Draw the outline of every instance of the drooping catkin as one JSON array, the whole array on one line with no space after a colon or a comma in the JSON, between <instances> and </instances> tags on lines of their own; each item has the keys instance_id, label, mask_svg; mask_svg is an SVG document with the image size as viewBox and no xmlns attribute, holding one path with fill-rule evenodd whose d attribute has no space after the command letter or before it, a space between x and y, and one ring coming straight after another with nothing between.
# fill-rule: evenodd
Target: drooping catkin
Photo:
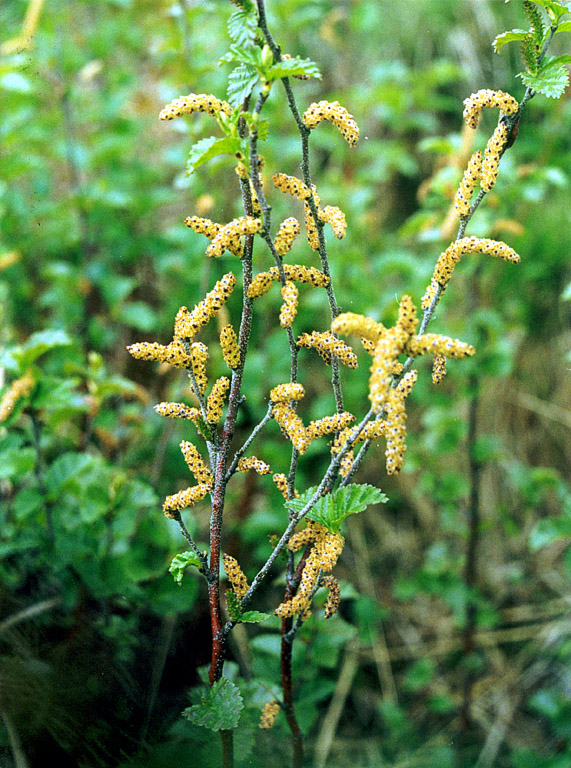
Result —
<instances>
[{"instance_id":1,"label":"drooping catkin","mask_svg":"<svg viewBox=\"0 0 571 768\"><path fill-rule=\"evenodd\" d=\"M265 730L269 730L274 726L276 719L281 707L277 700L273 700L264 704L261 714L259 725L259 728Z\"/></svg>"},{"instance_id":2,"label":"drooping catkin","mask_svg":"<svg viewBox=\"0 0 571 768\"><path fill-rule=\"evenodd\" d=\"M195 112L200 112L215 116L222 111L229 115L232 110L228 103L220 100L211 94L196 94L192 93L186 96L182 96L174 100L165 106L159 114L159 119L164 120L171 120L177 117Z\"/></svg>"},{"instance_id":3,"label":"drooping catkin","mask_svg":"<svg viewBox=\"0 0 571 768\"><path fill-rule=\"evenodd\" d=\"M359 138L359 129L357 123L352 115L343 107L337 101L333 102L323 100L317 103L312 103L305 112L302 119L305 126L312 129L318 126L323 120L327 120L333 123L341 133L343 137L350 146L355 146Z\"/></svg>"},{"instance_id":4,"label":"drooping catkin","mask_svg":"<svg viewBox=\"0 0 571 768\"><path fill-rule=\"evenodd\" d=\"M464 100L464 109L463 116L466 123L472 128L476 128L481 110L485 107L492 108L499 108L507 115L511 115L516 113L519 107L517 100L509 94L499 90L485 89L481 89Z\"/></svg>"}]
</instances>

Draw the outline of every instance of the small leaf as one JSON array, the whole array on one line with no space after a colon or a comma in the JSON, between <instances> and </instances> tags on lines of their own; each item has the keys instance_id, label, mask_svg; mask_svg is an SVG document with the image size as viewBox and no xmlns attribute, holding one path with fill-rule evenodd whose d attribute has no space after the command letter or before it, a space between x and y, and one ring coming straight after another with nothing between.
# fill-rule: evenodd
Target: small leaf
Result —
<instances>
[{"instance_id":1,"label":"small leaf","mask_svg":"<svg viewBox=\"0 0 571 768\"><path fill-rule=\"evenodd\" d=\"M258 21L257 13L253 6L248 10L242 8L237 10L230 15L228 22L228 33L233 42L239 46L248 47L253 45L256 36Z\"/></svg>"},{"instance_id":2,"label":"small leaf","mask_svg":"<svg viewBox=\"0 0 571 768\"><path fill-rule=\"evenodd\" d=\"M147 303L140 301L132 301L124 304L120 309L118 315L119 320L128 326L144 332L149 332L155 330L157 323L157 315L155 310Z\"/></svg>"},{"instance_id":3,"label":"small leaf","mask_svg":"<svg viewBox=\"0 0 571 768\"><path fill-rule=\"evenodd\" d=\"M251 93L256 84L259 80L258 72L250 65L246 64L241 64L231 72L228 79L227 93L229 102L231 106L236 107L240 106L243 102Z\"/></svg>"},{"instance_id":4,"label":"small leaf","mask_svg":"<svg viewBox=\"0 0 571 768\"><path fill-rule=\"evenodd\" d=\"M544 95L550 98L559 98L564 92L569 82L569 75L564 66L560 65L546 70L543 69L535 75L528 73L520 73L518 75L526 86L531 88L535 91Z\"/></svg>"},{"instance_id":5,"label":"small leaf","mask_svg":"<svg viewBox=\"0 0 571 768\"><path fill-rule=\"evenodd\" d=\"M186 551L177 555L173 558L169 567L169 571L172 575L176 584L181 586L185 569L193 566L199 569L201 568L201 563L197 555L192 551Z\"/></svg>"},{"instance_id":6,"label":"small leaf","mask_svg":"<svg viewBox=\"0 0 571 768\"><path fill-rule=\"evenodd\" d=\"M519 29L513 29L513 30L504 32L496 37L493 42L493 48L496 53L499 53L501 49L506 43L514 41L523 41L527 34L527 31Z\"/></svg>"},{"instance_id":7,"label":"small leaf","mask_svg":"<svg viewBox=\"0 0 571 768\"><path fill-rule=\"evenodd\" d=\"M570 32L571 30L571 21L565 21L558 25L557 30L556 28L556 33L563 32Z\"/></svg>"},{"instance_id":8,"label":"small leaf","mask_svg":"<svg viewBox=\"0 0 571 768\"><path fill-rule=\"evenodd\" d=\"M248 611L241 614L239 621L245 623L259 623L265 621L271 617L271 614L255 611Z\"/></svg>"},{"instance_id":9,"label":"small leaf","mask_svg":"<svg viewBox=\"0 0 571 768\"><path fill-rule=\"evenodd\" d=\"M302 59L294 57L290 59L283 59L272 66L267 73L267 79L271 81L290 76L302 76L313 77L320 80L322 76L316 63L309 59Z\"/></svg>"},{"instance_id":10,"label":"small leaf","mask_svg":"<svg viewBox=\"0 0 571 768\"><path fill-rule=\"evenodd\" d=\"M212 158L222 154L228 154L235 155L241 148L241 144L240 139L227 137L220 139L213 137L209 137L199 141L192 146L187 163L187 175L191 174L200 166Z\"/></svg>"},{"instance_id":11,"label":"small leaf","mask_svg":"<svg viewBox=\"0 0 571 768\"><path fill-rule=\"evenodd\" d=\"M262 69L263 65L262 61L261 50L258 46L247 48L243 46L235 45L231 45L229 52L219 59L219 63L243 63L248 64L257 69Z\"/></svg>"},{"instance_id":12,"label":"small leaf","mask_svg":"<svg viewBox=\"0 0 571 768\"><path fill-rule=\"evenodd\" d=\"M226 678L220 678L202 698L201 703L192 706L183 711L183 716L198 725L214 731L225 730L231 730L237 727L244 704L242 697L236 685Z\"/></svg>"},{"instance_id":13,"label":"small leaf","mask_svg":"<svg viewBox=\"0 0 571 768\"><path fill-rule=\"evenodd\" d=\"M361 512L369 505L375 503L386 503L389 497L373 486L352 484L346 487L338 489L334 492L318 499L313 507L306 515L307 519L311 520L325 526L334 533L338 532L343 521L347 516ZM287 508L299 515L314 495L316 487L310 489L298 498L286 502Z\"/></svg>"},{"instance_id":14,"label":"small leaf","mask_svg":"<svg viewBox=\"0 0 571 768\"><path fill-rule=\"evenodd\" d=\"M73 343L69 335L64 330L47 330L33 333L21 347L12 350L13 357L18 360L21 368L23 370L30 366L36 359L50 350L58 346L67 346Z\"/></svg>"}]
</instances>

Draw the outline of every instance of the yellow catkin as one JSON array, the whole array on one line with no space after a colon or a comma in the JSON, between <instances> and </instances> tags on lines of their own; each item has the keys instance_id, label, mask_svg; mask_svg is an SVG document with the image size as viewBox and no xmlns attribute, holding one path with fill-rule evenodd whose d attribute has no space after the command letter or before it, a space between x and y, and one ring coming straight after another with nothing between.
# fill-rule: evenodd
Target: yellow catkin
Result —
<instances>
[{"instance_id":1,"label":"yellow catkin","mask_svg":"<svg viewBox=\"0 0 571 768\"><path fill-rule=\"evenodd\" d=\"M271 470L270 465L254 456L250 457L243 457L238 461L237 470L240 472L245 472L252 470L261 475L269 474Z\"/></svg>"},{"instance_id":2,"label":"yellow catkin","mask_svg":"<svg viewBox=\"0 0 571 768\"><path fill-rule=\"evenodd\" d=\"M304 567L297 593L291 600L281 603L275 611L276 615L282 618L288 617L309 610L312 592L316 584L320 572L329 573L335 565L343 549L344 543L344 537L337 533L332 533L322 526L315 525L317 535Z\"/></svg>"},{"instance_id":3,"label":"yellow catkin","mask_svg":"<svg viewBox=\"0 0 571 768\"><path fill-rule=\"evenodd\" d=\"M341 599L339 582L332 576L329 574L323 577L321 581L321 586L326 587L329 591L328 597L324 607L324 615L326 619L332 617L336 612L340 604L340 599Z\"/></svg>"},{"instance_id":4,"label":"yellow catkin","mask_svg":"<svg viewBox=\"0 0 571 768\"><path fill-rule=\"evenodd\" d=\"M318 269L301 265L296 265L284 264L283 268L286 278L286 280L311 284L315 287L325 287L330 283L330 278ZM252 281L247 292L248 298L256 298L265 295L270 289L273 283L279 281L279 272L276 266L265 272L259 273Z\"/></svg>"},{"instance_id":5,"label":"yellow catkin","mask_svg":"<svg viewBox=\"0 0 571 768\"><path fill-rule=\"evenodd\" d=\"M303 547L313 542L318 538L323 535L322 527L318 524L308 520L306 527L301 530L294 533L288 543L288 548L293 552L297 552Z\"/></svg>"},{"instance_id":6,"label":"yellow catkin","mask_svg":"<svg viewBox=\"0 0 571 768\"><path fill-rule=\"evenodd\" d=\"M300 232L300 225L298 221L295 217L289 217L282 222L273 243L277 253L283 257L291 250L295 239Z\"/></svg>"},{"instance_id":7,"label":"yellow catkin","mask_svg":"<svg viewBox=\"0 0 571 768\"><path fill-rule=\"evenodd\" d=\"M206 364L208 359L208 351L206 346L200 342L194 342L191 346L191 362L193 374L199 390L202 394L205 391L207 384Z\"/></svg>"},{"instance_id":8,"label":"yellow catkin","mask_svg":"<svg viewBox=\"0 0 571 768\"><path fill-rule=\"evenodd\" d=\"M225 553L223 557L224 568L233 590L237 597L241 599L245 595L249 588L247 579L236 559Z\"/></svg>"},{"instance_id":9,"label":"yellow catkin","mask_svg":"<svg viewBox=\"0 0 571 768\"><path fill-rule=\"evenodd\" d=\"M432 382L436 385L440 383L444 378L446 374L446 357L441 354L436 354L433 361L432 374Z\"/></svg>"},{"instance_id":10,"label":"yellow catkin","mask_svg":"<svg viewBox=\"0 0 571 768\"><path fill-rule=\"evenodd\" d=\"M312 103L304 114L302 119L307 128L313 129L318 126L323 120L327 120L331 122L336 126L350 146L355 146L359 137L359 128L353 116L343 107L337 101L329 102L324 100L317 103Z\"/></svg>"},{"instance_id":11,"label":"yellow catkin","mask_svg":"<svg viewBox=\"0 0 571 768\"><path fill-rule=\"evenodd\" d=\"M206 255L210 257L220 257L226 249L230 250L229 245L233 243L237 238L247 235L252 235L259 231L261 227L261 220L248 216L237 218L222 226L219 232L212 240L206 251Z\"/></svg>"},{"instance_id":12,"label":"yellow catkin","mask_svg":"<svg viewBox=\"0 0 571 768\"><path fill-rule=\"evenodd\" d=\"M306 429L306 435L309 442L327 434L337 432L345 428L355 420L354 415L348 412L327 416L315 421L310 422Z\"/></svg>"},{"instance_id":13,"label":"yellow catkin","mask_svg":"<svg viewBox=\"0 0 571 768\"><path fill-rule=\"evenodd\" d=\"M440 256L434 269L433 281L443 286L449 281L455 266L464 254L479 253L488 255L502 259L511 263L520 263L520 257L513 249L503 242L486 238L466 237L453 242Z\"/></svg>"},{"instance_id":14,"label":"yellow catkin","mask_svg":"<svg viewBox=\"0 0 571 768\"><path fill-rule=\"evenodd\" d=\"M281 288L281 294L283 301L280 311L279 320L282 328L287 328L291 327L297 313L299 292L295 284L291 281L287 281Z\"/></svg>"},{"instance_id":15,"label":"yellow catkin","mask_svg":"<svg viewBox=\"0 0 571 768\"><path fill-rule=\"evenodd\" d=\"M409 336L415 334L418 321L416 315L416 308L413 303L411 297L407 295L403 295L399 305L399 310L397 323L397 327L401 329Z\"/></svg>"},{"instance_id":16,"label":"yellow catkin","mask_svg":"<svg viewBox=\"0 0 571 768\"><path fill-rule=\"evenodd\" d=\"M127 349L133 358L148 361L153 361L164 362L167 354L167 346L154 342L140 342L127 346Z\"/></svg>"},{"instance_id":17,"label":"yellow catkin","mask_svg":"<svg viewBox=\"0 0 571 768\"><path fill-rule=\"evenodd\" d=\"M277 700L273 700L266 703L263 708L260 717L259 728L265 730L270 730L274 724L281 707Z\"/></svg>"},{"instance_id":18,"label":"yellow catkin","mask_svg":"<svg viewBox=\"0 0 571 768\"><path fill-rule=\"evenodd\" d=\"M299 383L291 383L287 383L278 385L271 389L269 398L272 403L288 403L292 400L300 400L304 397L305 393L303 385Z\"/></svg>"},{"instance_id":19,"label":"yellow catkin","mask_svg":"<svg viewBox=\"0 0 571 768\"><path fill-rule=\"evenodd\" d=\"M204 462L195 446L190 441L181 441L180 447L187 465L199 485L205 485L212 489L214 482L213 475Z\"/></svg>"},{"instance_id":20,"label":"yellow catkin","mask_svg":"<svg viewBox=\"0 0 571 768\"><path fill-rule=\"evenodd\" d=\"M307 450L308 444L306 432L301 419L290 407L282 403L276 403L272 409L272 415L276 420L285 436L289 439L293 446L302 454Z\"/></svg>"},{"instance_id":21,"label":"yellow catkin","mask_svg":"<svg viewBox=\"0 0 571 768\"><path fill-rule=\"evenodd\" d=\"M200 417L200 411L196 408L190 407L184 404L176 402L162 402L154 406L154 410L159 414L165 417L187 419L195 421Z\"/></svg>"},{"instance_id":22,"label":"yellow catkin","mask_svg":"<svg viewBox=\"0 0 571 768\"><path fill-rule=\"evenodd\" d=\"M12 413L15 406L18 400L29 395L35 383L32 373L28 371L25 375L13 381L0 400L0 423L6 421Z\"/></svg>"},{"instance_id":23,"label":"yellow catkin","mask_svg":"<svg viewBox=\"0 0 571 768\"><path fill-rule=\"evenodd\" d=\"M239 367L241 363L241 357L236 334L231 324L227 324L220 330L220 344L224 360L227 366L232 369L235 369Z\"/></svg>"},{"instance_id":24,"label":"yellow catkin","mask_svg":"<svg viewBox=\"0 0 571 768\"><path fill-rule=\"evenodd\" d=\"M432 277L431 283L428 285L424 295L421 302L421 305L424 310L428 309L433 301L437 291L439 287L439 283Z\"/></svg>"},{"instance_id":25,"label":"yellow catkin","mask_svg":"<svg viewBox=\"0 0 571 768\"><path fill-rule=\"evenodd\" d=\"M337 206L326 205L319 213L320 221L329 223L332 228L334 235L337 239L342 239L346 232L347 224L345 215Z\"/></svg>"},{"instance_id":26,"label":"yellow catkin","mask_svg":"<svg viewBox=\"0 0 571 768\"><path fill-rule=\"evenodd\" d=\"M193 506L206 496L213 487L207 484L201 484L196 486L187 488L177 493L167 497L163 505L163 511L165 516L169 518L173 518L176 512Z\"/></svg>"},{"instance_id":27,"label":"yellow catkin","mask_svg":"<svg viewBox=\"0 0 571 768\"><path fill-rule=\"evenodd\" d=\"M339 315L333 320L331 328L334 333L350 334L354 334L371 341L376 344L384 331L386 330L382 324L372 319L356 313L347 312Z\"/></svg>"},{"instance_id":28,"label":"yellow catkin","mask_svg":"<svg viewBox=\"0 0 571 768\"><path fill-rule=\"evenodd\" d=\"M456 212L459 217L467 216L470 212L471 200L475 187L481 177L482 171L483 156L481 152L477 151L471 157L465 170L455 197L455 208Z\"/></svg>"},{"instance_id":29,"label":"yellow catkin","mask_svg":"<svg viewBox=\"0 0 571 768\"><path fill-rule=\"evenodd\" d=\"M329 331L323 332L314 331L310 334L306 333L300 335L296 342L298 346L308 348L315 348L327 365L331 364L332 355L336 356L343 364L350 368L354 369L358 367L358 362L357 357L351 348L341 340Z\"/></svg>"},{"instance_id":30,"label":"yellow catkin","mask_svg":"<svg viewBox=\"0 0 571 768\"><path fill-rule=\"evenodd\" d=\"M282 473L275 473L272 477L272 479L278 489L286 501L289 500L288 486L287 477ZM294 496L298 497L299 494L296 489Z\"/></svg>"},{"instance_id":31,"label":"yellow catkin","mask_svg":"<svg viewBox=\"0 0 571 768\"><path fill-rule=\"evenodd\" d=\"M230 386L230 380L226 377L221 377L216 380L210 393L207 399L206 409L207 415L207 422L210 424L215 424L219 422L222 416L222 412L228 390Z\"/></svg>"},{"instance_id":32,"label":"yellow catkin","mask_svg":"<svg viewBox=\"0 0 571 768\"><path fill-rule=\"evenodd\" d=\"M313 251L319 250L319 242L318 229L311 208L306 201L304 204L304 218L308 242Z\"/></svg>"},{"instance_id":33,"label":"yellow catkin","mask_svg":"<svg viewBox=\"0 0 571 768\"><path fill-rule=\"evenodd\" d=\"M229 272L222 277L205 297L190 313L186 307L181 307L175 319L175 336L188 339L193 338L203 326L207 324L211 318L215 316L230 296L237 282L233 273Z\"/></svg>"},{"instance_id":34,"label":"yellow catkin","mask_svg":"<svg viewBox=\"0 0 571 768\"><path fill-rule=\"evenodd\" d=\"M481 180L481 189L488 193L493 187L497 179L498 174L498 170L501 154L504 149L507 142L509 130L507 124L500 122L486 145L482 167Z\"/></svg>"},{"instance_id":35,"label":"yellow catkin","mask_svg":"<svg viewBox=\"0 0 571 768\"><path fill-rule=\"evenodd\" d=\"M515 114L519 107L517 100L509 94L502 91L497 91L489 89L481 89L464 100L464 108L463 117L467 125L475 129L477 126L480 113L484 107L501 109L507 115Z\"/></svg>"},{"instance_id":36,"label":"yellow catkin","mask_svg":"<svg viewBox=\"0 0 571 768\"><path fill-rule=\"evenodd\" d=\"M216 223L207 218L201 218L197 216L187 217L184 221L185 225L192 229L199 234L203 234L211 240L218 236L223 228L222 224ZM227 239L225 248L240 259L243 255L243 247L239 236Z\"/></svg>"},{"instance_id":37,"label":"yellow catkin","mask_svg":"<svg viewBox=\"0 0 571 768\"><path fill-rule=\"evenodd\" d=\"M159 114L159 119L164 120L171 120L182 115L197 112L207 113L212 116L215 116L222 111L229 115L232 110L228 103L220 100L211 94L196 94L192 93L186 96L182 96L166 105Z\"/></svg>"},{"instance_id":38,"label":"yellow catkin","mask_svg":"<svg viewBox=\"0 0 571 768\"><path fill-rule=\"evenodd\" d=\"M387 443L385 455L387 474L393 474L398 473L403 465L406 448L406 415L404 402L416 382L417 376L417 371L410 371L403 378L396 389L390 391L386 401L385 434Z\"/></svg>"},{"instance_id":39,"label":"yellow catkin","mask_svg":"<svg viewBox=\"0 0 571 768\"><path fill-rule=\"evenodd\" d=\"M307 200L311 195L311 191L302 180L294 176L290 176L284 173L277 173L272 176L272 181L275 187L281 191L294 197L300 200Z\"/></svg>"},{"instance_id":40,"label":"yellow catkin","mask_svg":"<svg viewBox=\"0 0 571 768\"><path fill-rule=\"evenodd\" d=\"M392 379L392 372L395 359L401 354L408 339L407 334L398 325L387 330L376 345L371 368L371 376L369 382L369 397L374 413L380 413L384 405Z\"/></svg>"},{"instance_id":41,"label":"yellow catkin","mask_svg":"<svg viewBox=\"0 0 571 768\"><path fill-rule=\"evenodd\" d=\"M438 334L425 334L419 338L410 339L406 347L406 353L412 356L417 356L427 354L437 354L445 356L447 358L461 358L475 354L475 348L467 343Z\"/></svg>"}]
</instances>

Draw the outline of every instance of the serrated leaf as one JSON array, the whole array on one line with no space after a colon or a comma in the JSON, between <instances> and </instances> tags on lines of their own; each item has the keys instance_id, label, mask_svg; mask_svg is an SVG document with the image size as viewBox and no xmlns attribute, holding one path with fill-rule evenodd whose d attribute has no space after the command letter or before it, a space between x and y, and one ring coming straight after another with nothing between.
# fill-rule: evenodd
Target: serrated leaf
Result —
<instances>
[{"instance_id":1,"label":"serrated leaf","mask_svg":"<svg viewBox=\"0 0 571 768\"><path fill-rule=\"evenodd\" d=\"M556 30L556 33L563 32L570 32L571 30L571 21L567 21L560 24L559 24Z\"/></svg>"},{"instance_id":2,"label":"serrated leaf","mask_svg":"<svg viewBox=\"0 0 571 768\"><path fill-rule=\"evenodd\" d=\"M256 84L259 80L258 72L250 65L246 64L241 64L230 73L228 80L227 94L229 103L234 107L240 106L243 102L251 93Z\"/></svg>"},{"instance_id":3,"label":"serrated leaf","mask_svg":"<svg viewBox=\"0 0 571 768\"><path fill-rule=\"evenodd\" d=\"M302 76L313 77L320 80L322 76L316 63L309 59L302 59L294 57L290 59L283 59L272 66L267 73L267 79L271 81L290 76Z\"/></svg>"},{"instance_id":4,"label":"serrated leaf","mask_svg":"<svg viewBox=\"0 0 571 768\"><path fill-rule=\"evenodd\" d=\"M50 498L54 499L71 483L77 482L81 483L89 472L97 463L96 458L92 454L73 452L69 452L57 457L44 474L44 481L46 489Z\"/></svg>"},{"instance_id":5,"label":"serrated leaf","mask_svg":"<svg viewBox=\"0 0 571 768\"><path fill-rule=\"evenodd\" d=\"M173 558L169 567L169 571L172 575L174 580L177 585L182 586L183 575L186 568L191 567L201 568L201 564L197 555L192 551L185 551L185 552L178 554Z\"/></svg>"},{"instance_id":6,"label":"serrated leaf","mask_svg":"<svg viewBox=\"0 0 571 768\"><path fill-rule=\"evenodd\" d=\"M540 74L552 68L559 66L566 66L571 65L571 55L563 55L551 58L546 62L543 63L541 67Z\"/></svg>"},{"instance_id":7,"label":"serrated leaf","mask_svg":"<svg viewBox=\"0 0 571 768\"><path fill-rule=\"evenodd\" d=\"M248 48L238 45L231 45L229 51L219 60L219 64L224 63L243 63L248 64L257 69L261 69L263 66L261 49L257 46L255 46Z\"/></svg>"},{"instance_id":8,"label":"serrated leaf","mask_svg":"<svg viewBox=\"0 0 571 768\"><path fill-rule=\"evenodd\" d=\"M318 499L314 506L306 515L307 519L311 520L325 526L334 533L338 532L344 519L350 515L361 512L369 505L375 503L386 503L388 497L377 488L366 484L352 484L346 487L338 489L334 492ZM285 503L287 508L299 515L314 495L316 488L314 487L305 492L302 496Z\"/></svg>"},{"instance_id":9,"label":"serrated leaf","mask_svg":"<svg viewBox=\"0 0 571 768\"><path fill-rule=\"evenodd\" d=\"M494 51L498 53L505 44L514 41L521 41L525 38L527 31L519 29L512 29L511 31L507 31L497 36L492 43Z\"/></svg>"},{"instance_id":10,"label":"serrated leaf","mask_svg":"<svg viewBox=\"0 0 571 768\"><path fill-rule=\"evenodd\" d=\"M183 716L198 725L214 731L225 730L231 730L237 727L244 704L241 694L236 685L226 678L220 678L202 698L201 703L192 706L183 711Z\"/></svg>"},{"instance_id":11,"label":"serrated leaf","mask_svg":"<svg viewBox=\"0 0 571 768\"><path fill-rule=\"evenodd\" d=\"M247 47L253 45L256 36L258 21L257 13L253 6L248 10L242 8L237 10L230 15L228 22L228 32L230 37L234 43L240 46Z\"/></svg>"},{"instance_id":12,"label":"serrated leaf","mask_svg":"<svg viewBox=\"0 0 571 768\"><path fill-rule=\"evenodd\" d=\"M191 148L187 162L187 175L191 175L196 169L212 158L222 154L229 154L233 155L240 150L240 139L227 137L221 139L214 137L208 137L194 144Z\"/></svg>"},{"instance_id":13,"label":"serrated leaf","mask_svg":"<svg viewBox=\"0 0 571 768\"><path fill-rule=\"evenodd\" d=\"M526 87L531 87L535 92L540 93L549 98L559 98L564 92L569 82L569 75L565 67L560 65L546 70L543 70L536 74L526 73L519 73L519 76Z\"/></svg>"},{"instance_id":14,"label":"serrated leaf","mask_svg":"<svg viewBox=\"0 0 571 768\"><path fill-rule=\"evenodd\" d=\"M240 622L245 623L259 623L264 621L271 617L271 614L255 611L247 611L242 613L239 619Z\"/></svg>"},{"instance_id":15,"label":"serrated leaf","mask_svg":"<svg viewBox=\"0 0 571 768\"><path fill-rule=\"evenodd\" d=\"M58 346L66 346L73 343L71 338L64 330L48 330L37 332L32 334L22 346L12 351L12 355L17 359L22 369L25 369L33 363L36 359L50 350Z\"/></svg>"}]
</instances>

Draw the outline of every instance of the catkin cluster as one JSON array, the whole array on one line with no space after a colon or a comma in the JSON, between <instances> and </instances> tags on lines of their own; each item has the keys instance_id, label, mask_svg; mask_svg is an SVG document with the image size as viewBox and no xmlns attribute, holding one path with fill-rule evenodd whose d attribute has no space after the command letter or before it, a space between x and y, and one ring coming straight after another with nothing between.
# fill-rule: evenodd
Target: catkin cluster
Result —
<instances>
[{"instance_id":1,"label":"catkin cluster","mask_svg":"<svg viewBox=\"0 0 571 768\"><path fill-rule=\"evenodd\" d=\"M504 114L509 115L515 114L519 107L517 100L509 94L499 90L481 89L464 100L464 108L463 117L467 125L475 129L477 126L480 113L484 107L501 109Z\"/></svg>"},{"instance_id":2,"label":"catkin cluster","mask_svg":"<svg viewBox=\"0 0 571 768\"><path fill-rule=\"evenodd\" d=\"M194 94L192 93L186 96L182 96L166 105L159 114L159 119L164 120L171 120L182 115L197 112L207 113L212 116L218 115L221 111L230 114L232 110L228 103L220 100L211 94Z\"/></svg>"},{"instance_id":3,"label":"catkin cluster","mask_svg":"<svg viewBox=\"0 0 571 768\"><path fill-rule=\"evenodd\" d=\"M337 101L329 102L324 100L317 103L312 103L305 112L302 119L305 126L312 129L318 126L323 120L327 120L333 123L341 133L350 146L355 146L359 137L359 128L353 116L343 107Z\"/></svg>"},{"instance_id":4,"label":"catkin cluster","mask_svg":"<svg viewBox=\"0 0 571 768\"><path fill-rule=\"evenodd\" d=\"M192 229L196 233L204 235L211 241L218 237L223 229L224 225L214 222L207 218L203 218L196 216L191 216L184 220L185 225ZM239 235L232 237L228 236L224 238L225 248L238 258L242 258L243 254L243 247ZM217 255L221 255L220 246L220 240L215 249ZM215 255L211 251L209 255Z\"/></svg>"},{"instance_id":5,"label":"catkin cluster","mask_svg":"<svg viewBox=\"0 0 571 768\"><path fill-rule=\"evenodd\" d=\"M218 257L222 255L226 249L232 250L231 246L242 236L252 235L259 231L262 223L261 220L250 216L246 216L237 218L226 224L221 226L220 230L214 237L206 250L206 255L210 257Z\"/></svg>"},{"instance_id":6,"label":"catkin cluster","mask_svg":"<svg viewBox=\"0 0 571 768\"><path fill-rule=\"evenodd\" d=\"M291 551L295 551L305 545L312 544L311 550L307 558L296 595L290 600L281 603L275 611L276 615L282 618L290 617L298 613L308 615L313 591L317 583L320 573L330 573L334 567L343 549L345 539L338 533L333 533L320 524L310 521L307 528L292 537L288 545Z\"/></svg>"},{"instance_id":7,"label":"catkin cluster","mask_svg":"<svg viewBox=\"0 0 571 768\"><path fill-rule=\"evenodd\" d=\"M180 445L183 455L189 469L197 481L198 485L191 487L185 489L167 497L163 505L163 509L165 516L170 518L174 517L176 513L186 508L193 506L204 497L212 490L214 483L214 479L211 472L207 467L195 446L191 443L187 441L183 441Z\"/></svg>"},{"instance_id":8,"label":"catkin cluster","mask_svg":"<svg viewBox=\"0 0 571 768\"><path fill-rule=\"evenodd\" d=\"M18 400L29 395L34 385L34 379L31 372L27 372L24 376L14 380L2 397L0 401L0 423L6 421L11 414Z\"/></svg>"}]
</instances>

